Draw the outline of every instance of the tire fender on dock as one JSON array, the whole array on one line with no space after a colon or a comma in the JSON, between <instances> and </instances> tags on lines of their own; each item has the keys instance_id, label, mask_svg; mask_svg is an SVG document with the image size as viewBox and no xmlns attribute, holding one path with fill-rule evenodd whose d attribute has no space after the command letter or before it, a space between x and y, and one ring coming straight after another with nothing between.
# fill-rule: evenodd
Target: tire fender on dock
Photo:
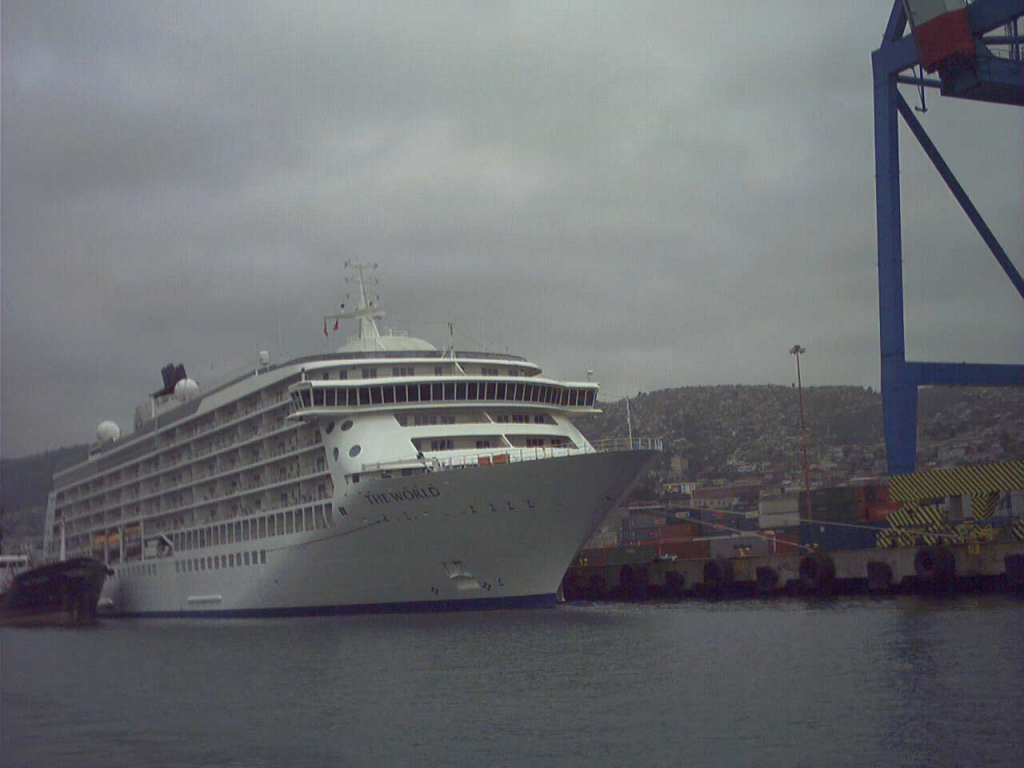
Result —
<instances>
[{"instance_id":1,"label":"tire fender on dock","mask_svg":"<svg viewBox=\"0 0 1024 768\"><path fill-rule=\"evenodd\" d=\"M831 557L821 553L810 553L801 558L799 565L800 581L804 588L813 591L823 591L829 588L835 577L835 566Z\"/></svg>"},{"instance_id":2,"label":"tire fender on dock","mask_svg":"<svg viewBox=\"0 0 1024 768\"><path fill-rule=\"evenodd\" d=\"M779 582L779 574L777 570L773 568L765 566L761 566L756 569L756 585L757 593L761 595L768 595L777 591Z\"/></svg>"},{"instance_id":3,"label":"tire fender on dock","mask_svg":"<svg viewBox=\"0 0 1024 768\"><path fill-rule=\"evenodd\" d=\"M941 546L928 546L920 548L915 555L914 562L915 572L920 579L931 582L946 581L952 578L955 574L956 568L955 557L951 551Z\"/></svg>"},{"instance_id":4,"label":"tire fender on dock","mask_svg":"<svg viewBox=\"0 0 1024 768\"><path fill-rule=\"evenodd\" d=\"M893 572L891 567L888 563L879 561L872 561L867 563L867 587L870 592L883 592L891 589L893 580Z\"/></svg>"},{"instance_id":5,"label":"tire fender on dock","mask_svg":"<svg viewBox=\"0 0 1024 768\"><path fill-rule=\"evenodd\" d=\"M734 580L734 567L731 561L719 558L706 561L703 567L703 582L705 587L716 590L724 589L730 586Z\"/></svg>"}]
</instances>

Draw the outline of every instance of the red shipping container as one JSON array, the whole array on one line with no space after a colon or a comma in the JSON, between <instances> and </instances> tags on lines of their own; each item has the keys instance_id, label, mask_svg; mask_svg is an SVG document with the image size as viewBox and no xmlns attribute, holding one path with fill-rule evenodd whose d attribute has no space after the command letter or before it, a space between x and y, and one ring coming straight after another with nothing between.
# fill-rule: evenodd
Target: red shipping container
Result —
<instances>
[{"instance_id":1,"label":"red shipping container","mask_svg":"<svg viewBox=\"0 0 1024 768\"><path fill-rule=\"evenodd\" d=\"M892 502L886 501L867 506L867 521L883 521L892 513L899 510L902 506L900 502Z\"/></svg>"},{"instance_id":2,"label":"red shipping container","mask_svg":"<svg viewBox=\"0 0 1024 768\"><path fill-rule=\"evenodd\" d=\"M799 551L799 531L793 531L791 532L776 534L774 544L777 554L792 554Z\"/></svg>"},{"instance_id":3,"label":"red shipping container","mask_svg":"<svg viewBox=\"0 0 1024 768\"><path fill-rule=\"evenodd\" d=\"M710 557L710 551L708 542L705 541L701 542L672 542L659 544L658 549L658 555L674 555L681 560L690 559L706 559Z\"/></svg>"},{"instance_id":4,"label":"red shipping container","mask_svg":"<svg viewBox=\"0 0 1024 768\"><path fill-rule=\"evenodd\" d=\"M695 523L677 523L666 525L660 529L660 537L662 541L684 541L689 540L698 535L700 526Z\"/></svg>"}]
</instances>

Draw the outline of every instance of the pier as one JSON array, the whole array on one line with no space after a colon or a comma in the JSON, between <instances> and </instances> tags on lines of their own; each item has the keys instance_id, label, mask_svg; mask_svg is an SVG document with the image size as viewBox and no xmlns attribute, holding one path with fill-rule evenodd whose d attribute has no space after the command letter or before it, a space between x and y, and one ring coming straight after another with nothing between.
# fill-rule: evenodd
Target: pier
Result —
<instances>
[{"instance_id":1,"label":"pier","mask_svg":"<svg viewBox=\"0 0 1024 768\"><path fill-rule=\"evenodd\" d=\"M1008 541L979 544L890 549L872 549L794 554L755 555L730 558L707 558L622 562L601 565L573 564L563 578L562 591L565 600L612 600L679 599L697 597L740 597L785 595L850 594L960 593L1024 591L1024 542Z\"/></svg>"}]
</instances>

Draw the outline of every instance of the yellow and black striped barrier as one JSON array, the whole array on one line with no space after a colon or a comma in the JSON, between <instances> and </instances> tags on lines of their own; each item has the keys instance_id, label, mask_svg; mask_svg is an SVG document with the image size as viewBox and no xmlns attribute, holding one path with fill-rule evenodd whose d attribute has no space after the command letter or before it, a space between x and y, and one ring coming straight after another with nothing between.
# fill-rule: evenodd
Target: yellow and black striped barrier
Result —
<instances>
[{"instance_id":1,"label":"yellow and black striped barrier","mask_svg":"<svg viewBox=\"0 0 1024 768\"><path fill-rule=\"evenodd\" d=\"M915 502L932 498L965 495L984 497L993 492L1024 489L1024 460L1011 461L934 470L891 476L889 483L890 498L894 501Z\"/></svg>"}]
</instances>

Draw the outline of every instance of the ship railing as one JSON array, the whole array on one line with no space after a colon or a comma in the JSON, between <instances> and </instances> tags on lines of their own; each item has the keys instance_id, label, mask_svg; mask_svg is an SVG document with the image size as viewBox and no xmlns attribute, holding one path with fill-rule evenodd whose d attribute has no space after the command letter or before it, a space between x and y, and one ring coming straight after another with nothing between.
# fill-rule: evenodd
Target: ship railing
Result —
<instances>
[{"instance_id":1,"label":"ship railing","mask_svg":"<svg viewBox=\"0 0 1024 768\"><path fill-rule=\"evenodd\" d=\"M596 441L592 445L597 452L629 451L649 450L663 451L663 442L661 438L643 437L641 438L612 438Z\"/></svg>"},{"instance_id":2,"label":"ship railing","mask_svg":"<svg viewBox=\"0 0 1024 768\"><path fill-rule=\"evenodd\" d=\"M581 448L566 446L544 446L501 449L459 454L444 457L436 456L420 460L419 464L431 471L446 471L486 465L496 465L552 458L620 451L661 451L663 442L660 438L618 438L599 441ZM392 462L390 463L368 464L363 466L364 471L391 469L410 466L410 462Z\"/></svg>"}]
</instances>

